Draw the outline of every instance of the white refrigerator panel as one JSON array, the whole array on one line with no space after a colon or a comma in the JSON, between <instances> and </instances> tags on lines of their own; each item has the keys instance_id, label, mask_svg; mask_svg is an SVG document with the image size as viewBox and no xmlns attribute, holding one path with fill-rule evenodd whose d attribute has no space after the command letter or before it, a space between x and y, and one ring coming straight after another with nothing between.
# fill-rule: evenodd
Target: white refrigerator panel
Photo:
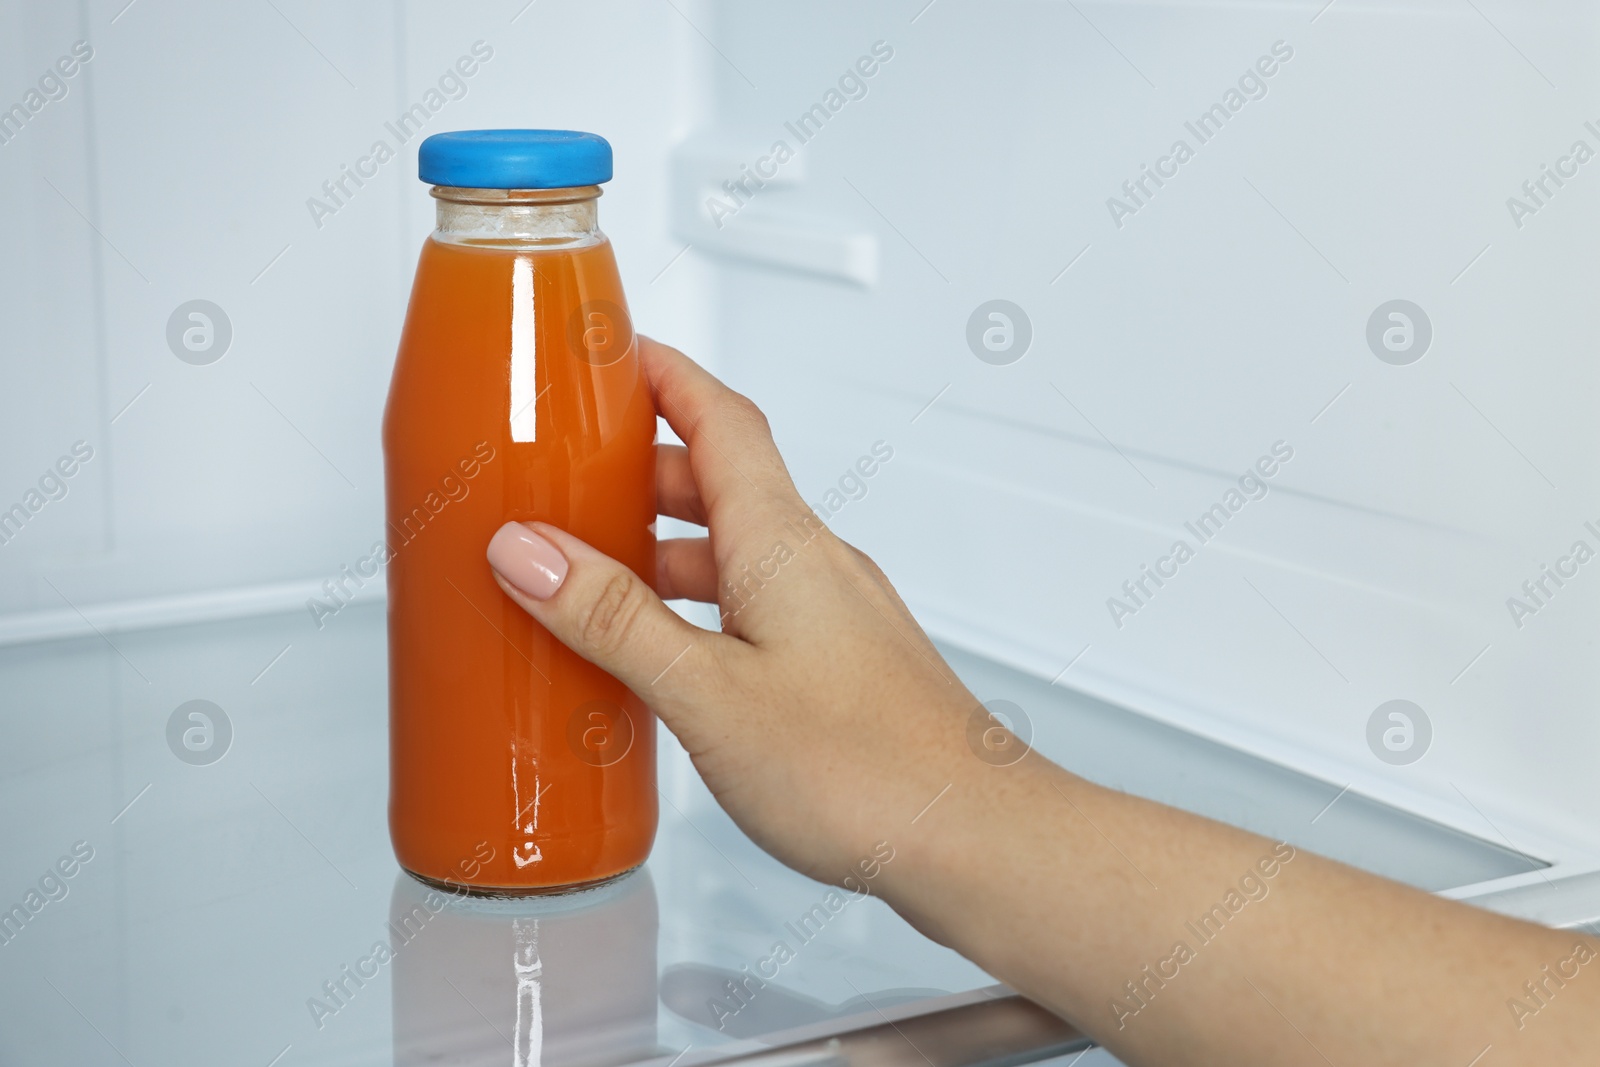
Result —
<instances>
[{"instance_id":1,"label":"white refrigerator panel","mask_svg":"<svg viewBox=\"0 0 1600 1067\"><path fill-rule=\"evenodd\" d=\"M432 224L432 200L416 177L415 148L429 133L480 126L571 126L602 131L615 145L618 171L601 208L637 318L691 348L704 330L702 265L670 236L665 208L669 149L694 120L702 87L690 42L705 44L673 8L620 3L578 5L367 3L329 6L295 0L242 6L178 3L27 4L0 3L1 101L20 101L80 41L93 55L0 148L0 186L12 208L0 301L8 349L0 392L0 511L20 503L79 440L93 453L58 490L52 481L0 550L0 641L298 605L382 535L382 484L379 423L417 253Z\"/></svg>"},{"instance_id":2,"label":"white refrigerator panel","mask_svg":"<svg viewBox=\"0 0 1600 1067\"><path fill-rule=\"evenodd\" d=\"M1593 445L1595 300L1600 119L1592 63L1597 25L1592 5L1100 3L926 4L716 7L716 120L679 151L678 232L719 259L720 355L733 382L766 406L801 485L840 532L877 557L935 633L1041 676L1086 689L1363 790L1433 809L1492 841L1531 823L1573 842L1600 846L1594 639L1600 619L1600 468ZM850 471L881 440L894 454L869 480ZM849 247L869 249L870 269L850 266Z\"/></svg>"}]
</instances>

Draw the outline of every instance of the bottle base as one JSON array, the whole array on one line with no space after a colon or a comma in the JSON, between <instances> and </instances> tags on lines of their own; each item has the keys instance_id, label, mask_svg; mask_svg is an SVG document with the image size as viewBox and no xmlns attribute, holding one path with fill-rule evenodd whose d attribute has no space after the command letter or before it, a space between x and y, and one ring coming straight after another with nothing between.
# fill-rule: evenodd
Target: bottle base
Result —
<instances>
[{"instance_id":1,"label":"bottle base","mask_svg":"<svg viewBox=\"0 0 1600 1067\"><path fill-rule=\"evenodd\" d=\"M614 874L586 881L547 886L503 886L469 883L446 879L436 879L401 866L408 876L427 886L452 895L473 897L483 899L520 899L534 897L554 897L594 890L619 881L642 867L641 863Z\"/></svg>"}]
</instances>

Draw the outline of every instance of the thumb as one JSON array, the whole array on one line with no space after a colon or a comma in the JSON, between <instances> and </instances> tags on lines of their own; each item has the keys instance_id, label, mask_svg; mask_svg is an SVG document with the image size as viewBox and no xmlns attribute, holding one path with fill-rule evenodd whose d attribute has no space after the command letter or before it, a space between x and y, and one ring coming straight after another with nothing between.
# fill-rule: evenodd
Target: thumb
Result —
<instances>
[{"instance_id":1,"label":"thumb","mask_svg":"<svg viewBox=\"0 0 1600 1067\"><path fill-rule=\"evenodd\" d=\"M672 611L634 571L562 530L546 523L508 523L502 526L490 541L486 556L503 591L572 651L612 674L653 707L695 686L709 664L704 649L698 657L695 648L720 636L694 627Z\"/></svg>"}]
</instances>

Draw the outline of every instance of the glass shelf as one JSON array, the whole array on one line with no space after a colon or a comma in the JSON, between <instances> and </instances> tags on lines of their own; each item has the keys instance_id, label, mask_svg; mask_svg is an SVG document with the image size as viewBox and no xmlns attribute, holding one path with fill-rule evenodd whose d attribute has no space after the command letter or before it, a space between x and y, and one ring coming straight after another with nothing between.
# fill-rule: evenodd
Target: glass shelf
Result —
<instances>
[{"instance_id":1,"label":"glass shelf","mask_svg":"<svg viewBox=\"0 0 1600 1067\"><path fill-rule=\"evenodd\" d=\"M713 802L675 741L662 734L662 828L650 862L639 873L598 891L544 900L484 902L435 895L397 870L388 842L384 611L381 605L351 605L317 628L306 614L275 615L0 648L8 742L0 747L0 812L7 829L0 865L0 908L20 907L0 930L0 1062L48 1063L325 1065L456 1063L618 1064L644 1060L687 1065L780 1040L1004 996L979 968L919 935L877 899L858 899L835 912L822 905L829 888L789 871L757 849ZM1330 796L1327 785L952 650L952 663L982 698L1010 698L1029 709L1039 750L1094 778L1239 823L1431 889L1528 870L1528 859L1351 795L1311 824ZM232 728L223 757L207 764L181 760L168 742L168 718L191 699L215 703ZM745 978L783 942L793 956L757 983ZM1113 1062L1098 1051L1082 1064Z\"/></svg>"}]
</instances>

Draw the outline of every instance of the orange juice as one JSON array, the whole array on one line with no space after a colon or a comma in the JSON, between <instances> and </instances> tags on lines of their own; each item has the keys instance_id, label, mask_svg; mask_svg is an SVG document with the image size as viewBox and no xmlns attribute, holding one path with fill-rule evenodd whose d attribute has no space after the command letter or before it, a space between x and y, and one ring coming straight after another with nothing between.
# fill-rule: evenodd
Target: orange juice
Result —
<instances>
[{"instance_id":1,"label":"orange juice","mask_svg":"<svg viewBox=\"0 0 1600 1067\"><path fill-rule=\"evenodd\" d=\"M542 520L569 531L654 582L654 410L642 373L611 244L594 224L597 185L527 189L436 187L441 225L423 246L393 375L383 426L387 506L391 760L390 829L399 864L424 880L507 894L541 892L607 880L644 862L657 824L653 715L623 684L566 649L499 590L484 556L489 539L504 521Z\"/></svg>"}]
</instances>

